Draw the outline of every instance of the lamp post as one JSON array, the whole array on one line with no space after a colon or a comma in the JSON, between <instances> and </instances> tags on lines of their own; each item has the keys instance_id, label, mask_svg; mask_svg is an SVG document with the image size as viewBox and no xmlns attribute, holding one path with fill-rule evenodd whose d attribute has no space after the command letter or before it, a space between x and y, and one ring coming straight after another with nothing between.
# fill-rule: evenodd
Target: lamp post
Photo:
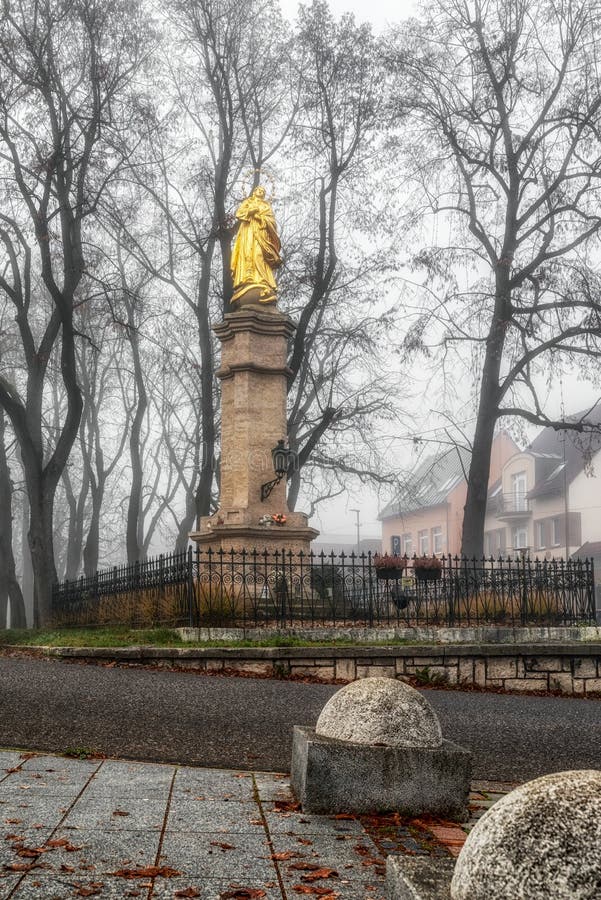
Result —
<instances>
[{"instance_id":1,"label":"lamp post","mask_svg":"<svg viewBox=\"0 0 601 900\"><path fill-rule=\"evenodd\" d=\"M272 449L271 454L276 478L268 482L261 485L261 501L265 501L269 496L274 488L288 473L296 458L296 453L285 446L285 439L280 439L276 447Z\"/></svg>"},{"instance_id":2,"label":"lamp post","mask_svg":"<svg viewBox=\"0 0 601 900\"><path fill-rule=\"evenodd\" d=\"M360 510L356 508L353 508L348 511L356 513L356 534L357 554L361 553L360 552L360 520L359 518L360 514Z\"/></svg>"}]
</instances>

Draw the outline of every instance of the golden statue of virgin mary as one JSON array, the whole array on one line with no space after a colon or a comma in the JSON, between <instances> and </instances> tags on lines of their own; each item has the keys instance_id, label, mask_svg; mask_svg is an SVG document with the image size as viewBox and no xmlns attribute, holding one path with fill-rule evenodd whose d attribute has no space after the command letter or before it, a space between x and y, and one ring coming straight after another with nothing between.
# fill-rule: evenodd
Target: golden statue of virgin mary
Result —
<instances>
[{"instance_id":1,"label":"golden statue of virgin mary","mask_svg":"<svg viewBox=\"0 0 601 900\"><path fill-rule=\"evenodd\" d=\"M233 248L231 260L231 268L233 280L233 290L232 303L239 301L241 305L245 303L272 303L276 301L277 287L273 271L281 264L280 250L281 246L277 232L275 219L271 205L265 198L265 189L260 186L254 189L249 197L242 202L236 212L236 217L240 223Z\"/></svg>"}]
</instances>

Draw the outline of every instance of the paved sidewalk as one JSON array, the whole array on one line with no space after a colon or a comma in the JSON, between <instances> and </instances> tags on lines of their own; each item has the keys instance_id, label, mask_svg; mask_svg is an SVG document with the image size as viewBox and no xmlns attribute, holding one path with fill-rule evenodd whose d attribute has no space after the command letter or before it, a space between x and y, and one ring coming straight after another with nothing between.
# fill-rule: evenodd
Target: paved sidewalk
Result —
<instances>
[{"instance_id":1,"label":"paved sidewalk","mask_svg":"<svg viewBox=\"0 0 601 900\"><path fill-rule=\"evenodd\" d=\"M0 899L54 900L77 897L119 898L132 897L156 900L179 897L196 897L205 900L289 900L313 895L324 900L383 900L384 860L356 818L305 815L296 810L285 776L110 760L75 760L63 757L0 751Z\"/></svg>"},{"instance_id":2,"label":"paved sidewalk","mask_svg":"<svg viewBox=\"0 0 601 900\"><path fill-rule=\"evenodd\" d=\"M468 832L478 817L512 787L506 784L475 782L470 799L470 821L463 826L434 817L407 818L395 813L360 817L307 815L299 811L284 775L98 759L86 760L0 750L0 900L61 900L76 897L123 898L136 897L145 900L192 897L207 900L291 900L305 896L334 900L384 900L385 856L427 857L446 866L458 854Z\"/></svg>"}]
</instances>

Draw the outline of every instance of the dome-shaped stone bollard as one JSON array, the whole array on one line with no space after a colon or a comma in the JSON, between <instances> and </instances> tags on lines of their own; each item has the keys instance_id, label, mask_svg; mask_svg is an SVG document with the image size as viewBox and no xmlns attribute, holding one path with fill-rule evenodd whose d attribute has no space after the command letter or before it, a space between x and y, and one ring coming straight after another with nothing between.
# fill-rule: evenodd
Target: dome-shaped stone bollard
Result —
<instances>
[{"instance_id":1,"label":"dome-shaped stone bollard","mask_svg":"<svg viewBox=\"0 0 601 900\"><path fill-rule=\"evenodd\" d=\"M403 682L390 678L373 677L352 682L333 695L323 709L314 728L294 726L291 772L291 785L304 811L318 813L365 812L393 810L409 814L439 814L462 820L466 817L471 771L471 753L443 739L438 719L429 702L417 691Z\"/></svg>"},{"instance_id":2,"label":"dome-shaped stone bollard","mask_svg":"<svg viewBox=\"0 0 601 900\"><path fill-rule=\"evenodd\" d=\"M524 784L497 802L477 823L470 833L457 861L451 884L451 900L580 900L601 898L601 770L584 770L554 773Z\"/></svg>"}]
</instances>

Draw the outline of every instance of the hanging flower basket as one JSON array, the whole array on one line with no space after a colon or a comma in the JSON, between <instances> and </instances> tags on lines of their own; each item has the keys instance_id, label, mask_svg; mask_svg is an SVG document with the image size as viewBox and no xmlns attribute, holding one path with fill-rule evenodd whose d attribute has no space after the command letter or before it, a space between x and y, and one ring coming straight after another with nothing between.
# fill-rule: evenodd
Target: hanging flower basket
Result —
<instances>
[{"instance_id":1,"label":"hanging flower basket","mask_svg":"<svg viewBox=\"0 0 601 900\"><path fill-rule=\"evenodd\" d=\"M442 579L442 561L436 557L427 557L423 556L414 558L413 564L415 579L422 581L435 581Z\"/></svg>"},{"instance_id":2,"label":"hanging flower basket","mask_svg":"<svg viewBox=\"0 0 601 900\"><path fill-rule=\"evenodd\" d=\"M400 578L407 564L407 559L404 557L374 554L373 562L377 578L383 580L395 580Z\"/></svg>"}]
</instances>

